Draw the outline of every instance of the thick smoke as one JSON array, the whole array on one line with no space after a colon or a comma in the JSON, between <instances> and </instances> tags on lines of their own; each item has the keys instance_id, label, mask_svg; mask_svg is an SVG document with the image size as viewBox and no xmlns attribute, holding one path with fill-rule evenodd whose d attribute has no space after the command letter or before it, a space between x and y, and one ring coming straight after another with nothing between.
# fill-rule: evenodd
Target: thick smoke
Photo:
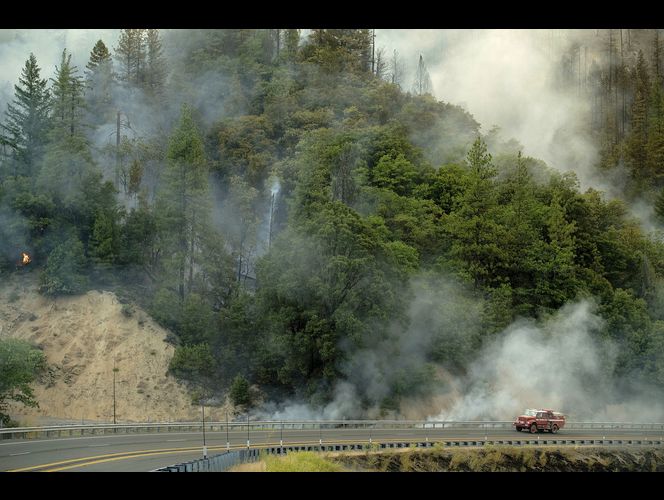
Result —
<instances>
[{"instance_id":1,"label":"thick smoke","mask_svg":"<svg viewBox=\"0 0 664 500\"><path fill-rule=\"evenodd\" d=\"M553 35L551 30L378 30L376 43L391 50L396 49L403 59L407 69L403 88L409 89L419 55L423 55L431 77L435 98L465 107L483 126L485 135L493 126L499 126L506 138L515 138L524 146L524 155L542 159L551 166L561 171L574 170L579 177L583 189L598 185L592 169L597 159L597 151L590 138L583 134L589 111L587 98L560 88L556 84L564 51L572 41L572 32Z\"/></svg>"},{"instance_id":2,"label":"thick smoke","mask_svg":"<svg viewBox=\"0 0 664 500\"><path fill-rule=\"evenodd\" d=\"M419 55L423 56L432 80L434 96L439 100L462 106L482 125L481 132L486 135L494 127L498 127L504 140L516 139L522 147L524 155L544 160L551 167L562 172L572 171L577 175L582 192L590 187L603 192L609 198L625 199L624 187L629 174L623 165L617 165L609 171L598 172L599 152L595 141L589 134L591 120L590 107L592 99L587 86L589 68L594 64L605 64L606 54L602 50L602 30L377 30L377 45L384 48L389 56L396 49L405 67L402 89L410 90ZM628 209L647 232L658 228L651 206L652 201L635 201L628 202ZM572 68L576 72L566 84L562 83L566 59L574 43L584 46L583 56ZM441 149L433 139L429 147ZM450 138L446 137L439 142L450 143Z\"/></svg>"},{"instance_id":3,"label":"thick smoke","mask_svg":"<svg viewBox=\"0 0 664 500\"><path fill-rule=\"evenodd\" d=\"M0 268L4 261L6 263L18 262L20 258L20 252L24 251L30 253L33 251L27 244L29 227L28 222L24 217L16 213L4 204L0 203Z\"/></svg>"},{"instance_id":4,"label":"thick smoke","mask_svg":"<svg viewBox=\"0 0 664 500\"><path fill-rule=\"evenodd\" d=\"M542 324L524 320L515 322L493 341L486 344L470 368L467 376L455 381L456 392L439 414L429 417L433 420L504 420L519 414L526 408L552 408L565 412L571 421L607 421L660 422L664 417L664 403L653 398L652 387L640 386L625 387L613 376L618 348L598 335L603 325L603 320L596 312L596 303L587 300L565 306Z\"/></svg>"},{"instance_id":5,"label":"thick smoke","mask_svg":"<svg viewBox=\"0 0 664 500\"><path fill-rule=\"evenodd\" d=\"M301 401L288 401L281 405L271 402L256 413L256 417L270 419L307 419L400 418L454 421L481 420L509 420L527 408L551 408L565 413L570 421L609 421L658 422L664 420L664 403L653 398L652 387L625 386L613 376L618 348L600 335L605 321L597 314L595 301L589 300L568 304L544 321L519 319L494 337L486 340L464 375L453 375L444 359L432 364L430 351L442 345L452 350L462 348L458 343L480 332L481 301L468 298L457 299L466 293L458 284L448 281L437 291L428 290L420 279L415 281L416 294L409 313L411 323L408 328L350 355L344 370L347 376L334 387L332 402L318 408ZM397 412L385 412L380 403L399 376L411 370L420 370L429 365L432 387L419 395L405 395ZM369 409L361 410L358 401L369 400Z\"/></svg>"},{"instance_id":6,"label":"thick smoke","mask_svg":"<svg viewBox=\"0 0 664 500\"><path fill-rule=\"evenodd\" d=\"M271 401L263 405L258 411L254 412L255 418L269 420L340 420L352 418L361 418L364 414L358 410L359 395L354 384L347 381L339 381L335 387L333 400L321 408L314 408L309 403L294 401L287 401L281 404Z\"/></svg>"},{"instance_id":7,"label":"thick smoke","mask_svg":"<svg viewBox=\"0 0 664 500\"><path fill-rule=\"evenodd\" d=\"M471 350L470 338L479 331L482 304L471 296L470 291L452 279L421 277L412 280L404 290L404 297L410 298L407 314L407 324L396 322L386 329L377 325L371 338L365 339L361 349L349 344L343 346L347 358L340 368L344 376L334 387L331 402L317 409L302 401L288 401L280 405L273 403L266 405L257 415L266 418L283 419L288 418L307 419L378 418L393 417L423 418L440 410L428 389L433 387L437 396L447 392L448 386L442 389L431 384L432 380L449 378L441 365L432 362L432 350L436 351L439 359L462 356ZM385 400L395 391L406 398L400 407L385 406Z\"/></svg>"},{"instance_id":8,"label":"thick smoke","mask_svg":"<svg viewBox=\"0 0 664 500\"><path fill-rule=\"evenodd\" d=\"M471 366L467 377L457 383L462 396L433 418L437 420L458 420L503 419L516 415L526 407L555 408L577 417L588 418L596 414L597 406L601 407L600 401L606 400L608 389L603 382L609 374L613 359L613 352L606 344L599 345L594 337L602 325L602 319L594 313L595 306L590 302L586 301L564 307L541 326L532 321L520 320L511 325L494 340L486 345Z\"/></svg>"}]
</instances>

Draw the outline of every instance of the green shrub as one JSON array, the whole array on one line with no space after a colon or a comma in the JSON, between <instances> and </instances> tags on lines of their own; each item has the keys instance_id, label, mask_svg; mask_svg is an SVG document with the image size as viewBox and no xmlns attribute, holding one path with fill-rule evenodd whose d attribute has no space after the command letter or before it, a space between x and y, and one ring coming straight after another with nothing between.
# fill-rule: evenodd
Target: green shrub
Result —
<instances>
[{"instance_id":1,"label":"green shrub","mask_svg":"<svg viewBox=\"0 0 664 500\"><path fill-rule=\"evenodd\" d=\"M212 373L214 366L214 360L209 345L205 343L188 346L180 346L176 347L174 355L169 364L169 371L179 377L191 380L199 378L201 376L208 376Z\"/></svg>"},{"instance_id":2,"label":"green shrub","mask_svg":"<svg viewBox=\"0 0 664 500\"><path fill-rule=\"evenodd\" d=\"M252 397L249 383L246 378L238 374L234 379L231 385L229 393L230 399L234 406L239 406L250 407L252 403Z\"/></svg>"},{"instance_id":3,"label":"green shrub","mask_svg":"<svg viewBox=\"0 0 664 500\"><path fill-rule=\"evenodd\" d=\"M16 339L0 339L0 422L5 426L12 426L12 420L6 412L8 402L14 401L32 408L38 407L38 403L34 396L33 390L30 385L46 367L46 358L41 350L22 340Z\"/></svg>"},{"instance_id":4,"label":"green shrub","mask_svg":"<svg viewBox=\"0 0 664 500\"><path fill-rule=\"evenodd\" d=\"M77 237L72 237L54 248L49 254L46 266L40 276L39 288L39 292L48 295L75 294L83 292L88 283L87 277L84 273L87 262L84 252L83 245Z\"/></svg>"}]
</instances>

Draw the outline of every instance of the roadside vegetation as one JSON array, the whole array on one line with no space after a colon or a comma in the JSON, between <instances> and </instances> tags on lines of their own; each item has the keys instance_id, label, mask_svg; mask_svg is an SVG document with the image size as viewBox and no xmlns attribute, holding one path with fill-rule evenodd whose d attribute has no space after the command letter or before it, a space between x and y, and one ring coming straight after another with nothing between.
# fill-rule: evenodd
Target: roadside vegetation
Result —
<instances>
[{"instance_id":1,"label":"roadside vegetation","mask_svg":"<svg viewBox=\"0 0 664 500\"><path fill-rule=\"evenodd\" d=\"M549 447L545 448L496 446L487 446L479 449L444 449L440 447L429 450L411 450L336 456L330 459L351 470L390 472L557 472L568 471L589 472L664 471L664 450L652 448L625 449L616 449L581 447Z\"/></svg>"},{"instance_id":2,"label":"roadside vegetation","mask_svg":"<svg viewBox=\"0 0 664 500\"><path fill-rule=\"evenodd\" d=\"M664 450L653 448L620 449L585 447L525 447L489 446L481 448L446 449L439 446L426 450L416 450L402 449L379 452L375 451L343 453L292 452L285 456L266 455L261 461L234 467L231 472L443 472L664 472Z\"/></svg>"}]
</instances>

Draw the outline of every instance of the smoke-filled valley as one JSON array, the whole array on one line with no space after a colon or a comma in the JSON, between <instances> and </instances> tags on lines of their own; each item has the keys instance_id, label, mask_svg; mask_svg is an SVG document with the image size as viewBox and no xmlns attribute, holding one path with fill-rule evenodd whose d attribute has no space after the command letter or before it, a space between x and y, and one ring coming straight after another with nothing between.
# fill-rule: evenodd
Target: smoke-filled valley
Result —
<instances>
[{"instance_id":1,"label":"smoke-filled valley","mask_svg":"<svg viewBox=\"0 0 664 500\"><path fill-rule=\"evenodd\" d=\"M231 402L238 416L247 412L258 418L394 418L450 420L508 420L525 408L556 408L575 420L660 421L664 416L664 189L664 90L660 30L442 30L286 29L6 31L0 34L0 62L6 84L0 96L0 280L15 284L25 272L38 276L38 293L49 298L109 290L144 309L165 330L175 349L167 373L188 386L193 401L220 406ZM0 332L0 355L23 362L8 365L7 380L32 380L48 367L38 348L6 340L13 332ZM17 395L2 387L0 417L8 424L5 404ZM24 383L21 403L39 403Z\"/></svg>"}]
</instances>

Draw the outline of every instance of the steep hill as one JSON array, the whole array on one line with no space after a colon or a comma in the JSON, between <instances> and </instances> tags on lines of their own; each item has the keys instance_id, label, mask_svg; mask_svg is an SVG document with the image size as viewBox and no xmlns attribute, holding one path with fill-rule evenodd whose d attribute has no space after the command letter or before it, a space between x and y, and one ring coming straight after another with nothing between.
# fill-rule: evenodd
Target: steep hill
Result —
<instances>
[{"instance_id":1,"label":"steep hill","mask_svg":"<svg viewBox=\"0 0 664 500\"><path fill-rule=\"evenodd\" d=\"M15 405L10 414L23 425L40 424L61 421L113 421L113 366L117 366L116 379L116 414L118 422L146 421L195 420L200 419L200 408L192 403L187 388L166 373L175 347L165 342L167 331L160 327L141 309L132 305L123 306L114 293L106 291L91 291L83 295L69 297L49 298L37 293L36 274L26 273L12 276L0 285L0 338L14 337L28 341L41 348L45 353L49 366L47 371L34 386L39 408L33 409ZM225 418L225 411L210 408L210 418Z\"/></svg>"}]
</instances>

